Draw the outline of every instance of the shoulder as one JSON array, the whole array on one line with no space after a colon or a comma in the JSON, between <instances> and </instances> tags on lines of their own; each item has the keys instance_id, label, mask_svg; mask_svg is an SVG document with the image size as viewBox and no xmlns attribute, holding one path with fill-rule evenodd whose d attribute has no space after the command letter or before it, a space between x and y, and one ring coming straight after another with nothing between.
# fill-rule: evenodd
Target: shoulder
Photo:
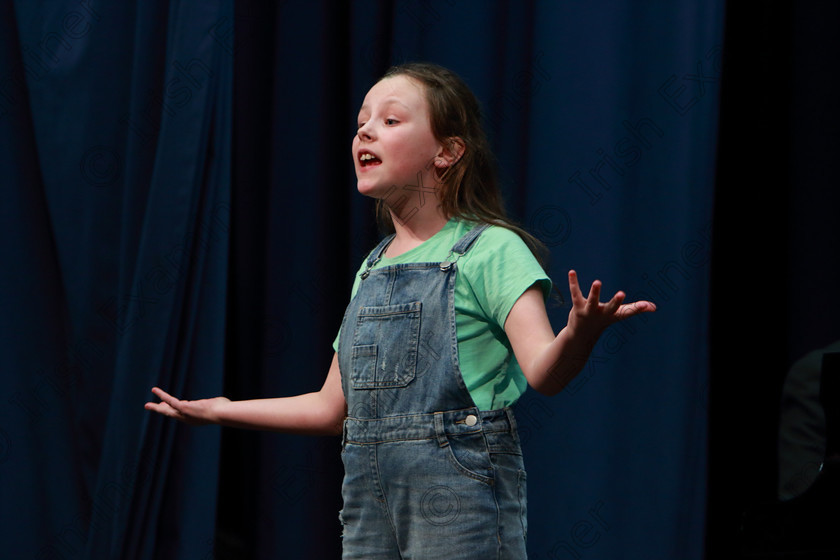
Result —
<instances>
[{"instance_id":1,"label":"shoulder","mask_svg":"<svg viewBox=\"0 0 840 560\"><path fill-rule=\"evenodd\" d=\"M525 288L537 281L547 281L546 287L550 288L550 281L544 269L525 241L514 231L498 225L489 225L477 238L470 249L461 259L462 269L466 280L474 285L482 284L490 291L505 290L512 287L513 291L524 289L520 284L524 284Z\"/></svg>"},{"instance_id":2,"label":"shoulder","mask_svg":"<svg viewBox=\"0 0 840 560\"><path fill-rule=\"evenodd\" d=\"M546 298L551 290L551 281L526 243L516 232L500 226L490 225L478 237L471 248L460 260L462 277L481 307L499 326L503 326L506 317L514 303L527 289L535 284L539 284Z\"/></svg>"},{"instance_id":3,"label":"shoulder","mask_svg":"<svg viewBox=\"0 0 840 560\"><path fill-rule=\"evenodd\" d=\"M485 259L496 260L502 257L523 259L536 262L536 258L522 238L514 231L498 225L488 225L476 240L472 249L469 253L473 253L470 260L481 260Z\"/></svg>"},{"instance_id":4,"label":"shoulder","mask_svg":"<svg viewBox=\"0 0 840 560\"><path fill-rule=\"evenodd\" d=\"M525 244L521 237L515 231L499 225L487 224L486 228L478 239L492 240L494 242L520 244L525 247Z\"/></svg>"}]
</instances>

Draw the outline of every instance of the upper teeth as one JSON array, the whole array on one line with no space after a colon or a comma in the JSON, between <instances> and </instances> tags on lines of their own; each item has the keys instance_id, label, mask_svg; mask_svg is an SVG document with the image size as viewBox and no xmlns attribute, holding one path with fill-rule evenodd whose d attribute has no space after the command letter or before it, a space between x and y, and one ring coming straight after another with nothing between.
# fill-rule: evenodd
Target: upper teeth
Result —
<instances>
[{"instance_id":1,"label":"upper teeth","mask_svg":"<svg viewBox=\"0 0 840 560\"><path fill-rule=\"evenodd\" d=\"M376 157L371 154L367 153L360 155L360 160L363 161L371 160L372 159L376 159L374 158Z\"/></svg>"}]
</instances>

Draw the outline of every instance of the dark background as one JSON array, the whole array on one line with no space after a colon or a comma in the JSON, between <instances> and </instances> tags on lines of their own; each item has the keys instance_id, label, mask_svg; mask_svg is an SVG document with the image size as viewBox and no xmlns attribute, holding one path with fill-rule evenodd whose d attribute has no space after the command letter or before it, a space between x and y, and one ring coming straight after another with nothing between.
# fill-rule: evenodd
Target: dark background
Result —
<instances>
[{"instance_id":1,"label":"dark background","mask_svg":"<svg viewBox=\"0 0 840 560\"><path fill-rule=\"evenodd\" d=\"M719 558L738 549L737 535L745 509L775 501L780 483L777 449L779 412L783 383L792 364L809 353L838 342L837 303L831 295L840 279L836 246L840 235L835 217L840 199L837 178L831 167L839 148L837 134L840 117L832 92L839 82L830 62L840 54L840 42L830 29L840 16L838 5L822 3L767 2L758 6L729 1L727 8L726 36L716 188L712 274L709 462L708 557ZM782 525L767 525L768 536L781 532Z\"/></svg>"}]
</instances>

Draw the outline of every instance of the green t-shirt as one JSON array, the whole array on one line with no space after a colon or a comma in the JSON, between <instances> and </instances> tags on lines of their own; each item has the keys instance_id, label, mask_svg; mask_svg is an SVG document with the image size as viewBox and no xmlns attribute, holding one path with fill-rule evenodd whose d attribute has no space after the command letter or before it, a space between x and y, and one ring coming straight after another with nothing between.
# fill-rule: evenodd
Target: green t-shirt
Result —
<instances>
[{"instance_id":1,"label":"green t-shirt","mask_svg":"<svg viewBox=\"0 0 840 560\"><path fill-rule=\"evenodd\" d=\"M504 330L505 320L515 302L533 283L539 283L547 299L552 283L523 240L515 233L505 228L492 225L482 233L467 252L458 260L454 299L459 360L461 372L468 390L480 410L492 410L511 405L525 392L527 382L514 356ZM452 219L435 235L418 246L394 258L382 257L373 268L413 262L440 262L446 259L455 243L477 224ZM365 261L355 276L352 295L356 293ZM338 342L337 336L333 345L337 352Z\"/></svg>"}]
</instances>

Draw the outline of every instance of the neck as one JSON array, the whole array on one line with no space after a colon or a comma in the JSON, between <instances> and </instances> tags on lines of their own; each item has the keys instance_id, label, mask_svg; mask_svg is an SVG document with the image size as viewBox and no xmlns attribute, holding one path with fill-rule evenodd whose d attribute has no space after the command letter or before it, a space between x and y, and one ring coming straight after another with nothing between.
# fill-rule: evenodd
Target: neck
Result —
<instances>
[{"instance_id":1,"label":"neck","mask_svg":"<svg viewBox=\"0 0 840 560\"><path fill-rule=\"evenodd\" d=\"M419 245L439 232L448 222L448 217L441 212L439 206L429 204L401 218L394 209L389 209L392 219L396 236L385 252L390 256L396 256Z\"/></svg>"}]
</instances>

